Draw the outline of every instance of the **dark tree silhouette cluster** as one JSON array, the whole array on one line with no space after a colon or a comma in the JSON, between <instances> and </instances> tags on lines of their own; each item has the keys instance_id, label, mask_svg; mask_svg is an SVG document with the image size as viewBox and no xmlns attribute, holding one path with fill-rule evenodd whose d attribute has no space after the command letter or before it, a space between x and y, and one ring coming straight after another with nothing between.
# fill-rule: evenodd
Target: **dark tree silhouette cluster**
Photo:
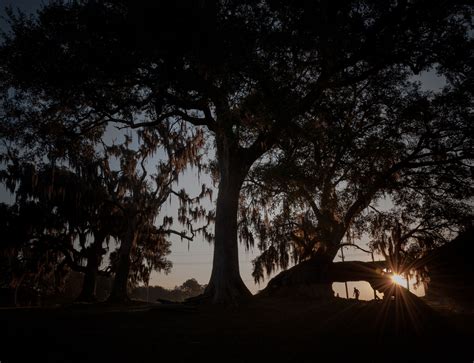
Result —
<instances>
[{"instance_id":1,"label":"dark tree silhouette cluster","mask_svg":"<svg viewBox=\"0 0 474 363\"><path fill-rule=\"evenodd\" d=\"M461 1L313 1L309 2L209 0L149 1L100 1L81 0L70 2L56 1L42 7L34 17L10 13L11 32L5 35L0 49L0 77L2 97L2 134L34 143L40 137L48 148L55 139L52 155L66 148L65 141L88 138L99 139L108 125L114 124L159 136L168 154L177 156L170 172L175 175L198 155L196 148L186 147L186 137L213 141L216 155L210 166L218 180L212 274L203 297L213 302L235 302L250 295L239 274L238 247L239 234L249 245L257 238L264 255L256 261L256 278L278 266L287 267L291 250L297 261L321 254L323 261L332 261L346 232L363 230L367 208L386 194L418 224L419 209L435 210L444 199L455 209L466 209L461 200L472 195L472 79L472 6ZM116 266L132 264L126 256L141 233L136 223L151 227L139 215L138 204L125 202L120 208L127 218ZM446 79L446 87L439 93L422 92L412 77L430 69ZM127 175L127 165L121 165L122 180L126 179L127 197L135 197L141 176ZM117 269L116 276L123 287L128 277Z\"/></svg>"}]
</instances>

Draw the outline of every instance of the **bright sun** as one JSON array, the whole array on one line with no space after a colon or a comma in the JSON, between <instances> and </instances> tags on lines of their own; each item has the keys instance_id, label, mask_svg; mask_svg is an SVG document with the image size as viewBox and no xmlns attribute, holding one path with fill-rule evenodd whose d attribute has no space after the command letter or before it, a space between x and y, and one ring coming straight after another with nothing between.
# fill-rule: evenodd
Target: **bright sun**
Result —
<instances>
[{"instance_id":1,"label":"bright sun","mask_svg":"<svg viewBox=\"0 0 474 363\"><path fill-rule=\"evenodd\" d=\"M406 280L401 276L397 274L393 274L391 277L392 281L397 284L400 285L404 285L406 284Z\"/></svg>"}]
</instances>

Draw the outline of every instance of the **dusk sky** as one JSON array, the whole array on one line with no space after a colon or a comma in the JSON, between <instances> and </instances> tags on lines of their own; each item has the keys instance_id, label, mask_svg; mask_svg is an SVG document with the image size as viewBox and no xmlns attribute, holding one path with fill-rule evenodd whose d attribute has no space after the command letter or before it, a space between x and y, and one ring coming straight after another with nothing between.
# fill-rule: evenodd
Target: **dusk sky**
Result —
<instances>
[{"instance_id":1,"label":"dusk sky","mask_svg":"<svg viewBox=\"0 0 474 363\"><path fill-rule=\"evenodd\" d=\"M158 285L171 288L182 283L189 278L196 278L200 284L207 284L211 272L213 247L199 237L193 242L182 241L173 237L172 253L167 258L173 262L172 272L168 275L154 272L149 285ZM243 246L240 246L240 263L242 279L251 291L255 293L260 289L264 288L269 279L259 286L254 283L251 275L252 265L251 260L257 256L258 251L245 251ZM202 174L199 181L196 172L190 171L181 178L179 188L185 188L191 195L198 194L202 183L210 184L210 177ZM20 8L26 12L34 12L46 0L0 0L1 15L4 16L4 8L9 5ZM361 291L361 299L373 299L373 292L368 283L362 282L348 283L349 297L352 297L353 287L358 287ZM429 72L420 77L424 87L428 89L435 89L440 87L440 80ZM344 250L346 260L359 260L366 261L370 260L370 256L353 248ZM334 289L341 297L345 297L344 283L334 284ZM163 214L174 214L176 210L176 204L168 205ZM12 198L6 194L4 189L0 187L0 201L5 201ZM0 26L6 30L5 19L0 19ZM423 289L414 292L422 295ZM213 196L218 196L216 191Z\"/></svg>"}]
</instances>

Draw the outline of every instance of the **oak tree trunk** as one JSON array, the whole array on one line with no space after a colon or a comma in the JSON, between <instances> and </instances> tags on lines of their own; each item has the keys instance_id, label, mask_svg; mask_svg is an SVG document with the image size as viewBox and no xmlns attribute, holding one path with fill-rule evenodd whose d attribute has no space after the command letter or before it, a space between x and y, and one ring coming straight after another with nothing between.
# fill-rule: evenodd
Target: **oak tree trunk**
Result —
<instances>
[{"instance_id":1,"label":"oak tree trunk","mask_svg":"<svg viewBox=\"0 0 474 363\"><path fill-rule=\"evenodd\" d=\"M129 275L131 264L131 255L132 249L136 241L137 235L135 229L136 224L132 218L129 222L125 236L122 240L119 250L119 257L113 282L111 293L108 299L109 302L125 302L130 300L127 289Z\"/></svg>"},{"instance_id":2,"label":"oak tree trunk","mask_svg":"<svg viewBox=\"0 0 474 363\"><path fill-rule=\"evenodd\" d=\"M88 253L87 260L87 264L85 273L81 292L76 301L85 302L93 302L97 301L95 292L96 286L96 282L100 265L102 258L102 244L104 240L104 237L95 236L94 242L90 247Z\"/></svg>"},{"instance_id":3,"label":"oak tree trunk","mask_svg":"<svg viewBox=\"0 0 474 363\"><path fill-rule=\"evenodd\" d=\"M19 306L18 296L20 288L21 285L24 279L25 275L22 275L22 276L18 282L15 288L14 292L14 296L13 303L14 301L14 306Z\"/></svg>"},{"instance_id":4,"label":"oak tree trunk","mask_svg":"<svg viewBox=\"0 0 474 363\"><path fill-rule=\"evenodd\" d=\"M365 281L369 283L372 287L381 293L388 296L392 295L394 291L394 285L389 275L385 275L381 272L387 265L387 261L367 262L357 261L335 262L329 261L326 256L320 255L307 260L300 263L287 270L282 272L269 281L268 285L261 293L262 296L275 295L287 295L296 291L303 292L306 287L308 293L313 293L317 285L320 297L326 297L333 296L331 287L333 282ZM328 294L326 289L331 289ZM398 290L404 290L401 286Z\"/></svg>"},{"instance_id":5,"label":"oak tree trunk","mask_svg":"<svg viewBox=\"0 0 474 363\"><path fill-rule=\"evenodd\" d=\"M268 286L260 293L264 295L269 294L278 294L289 295L293 294L302 295L307 295L308 291L312 297L325 298L333 297L332 282L330 273L333 262L337 254L344 235L344 230L343 226L328 222L323 224L324 228L322 232L324 239L323 241L326 248L318 250L311 258L300 263L287 270L282 272L269 281ZM311 286L310 290L307 286Z\"/></svg>"},{"instance_id":6,"label":"oak tree trunk","mask_svg":"<svg viewBox=\"0 0 474 363\"><path fill-rule=\"evenodd\" d=\"M237 148L232 148L225 140L221 140L217 148L220 177L219 188L216 206L215 235L212 273L207 287L204 296L211 299L213 303L233 304L252 295L242 280L239 268L237 226L238 209L240 189L251 163L245 163Z\"/></svg>"}]
</instances>

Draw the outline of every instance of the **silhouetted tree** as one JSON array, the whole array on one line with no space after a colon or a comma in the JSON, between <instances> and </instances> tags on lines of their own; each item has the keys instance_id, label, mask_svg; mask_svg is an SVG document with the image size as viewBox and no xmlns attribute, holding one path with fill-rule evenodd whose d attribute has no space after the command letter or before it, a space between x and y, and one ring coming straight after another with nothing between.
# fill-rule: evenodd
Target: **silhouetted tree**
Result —
<instances>
[{"instance_id":1,"label":"silhouetted tree","mask_svg":"<svg viewBox=\"0 0 474 363\"><path fill-rule=\"evenodd\" d=\"M116 188L118 192L114 196L114 202L120 207L123 226L117 237L120 241L120 246L112 259L115 276L109 301L123 301L128 299L127 289L132 261L132 253L137 244L140 237L145 240L153 225L160 207L169 196L170 185L173 181L173 177L164 178L160 175L158 177L163 179L162 183L156 185L154 191L146 178L148 174L144 166L147 157L139 152L127 149L127 145L111 150L120 160L120 169L116 174Z\"/></svg>"},{"instance_id":2,"label":"silhouetted tree","mask_svg":"<svg viewBox=\"0 0 474 363\"><path fill-rule=\"evenodd\" d=\"M207 225L194 230L191 222L208 217L205 210L201 208L197 214L193 208L202 197L209 195L210 191L203 186L201 195L191 200L185 193L176 193L171 189L179 174L178 168L172 165L177 163L184 167L187 163L181 159L190 156L184 152L163 159L158 166L159 173L153 176L154 185L148 177L144 167L146 159L140 152L129 148L129 139L125 145L113 146L103 145L102 155L92 149L76 149L77 154L67 156L67 167L38 162L36 166L33 160L25 161L9 152L10 159L5 170L0 173L0 178L15 196L16 204L4 211L19 210L17 218L31 218L21 223L27 223L33 227L22 229L19 223L8 225L11 240L21 246L31 244L35 251L41 246L42 255L37 257L47 259L58 274L66 267L84 273L82 293L77 298L82 301L94 301L96 281L98 274L110 275L111 270L117 273L124 264L116 261L104 271L100 269L103 256L110 245L108 239L113 238L121 242L118 252L128 247L125 262L130 260L133 248L135 280L147 279L152 270L170 270L171 264L163 257L169 254L170 243L167 239L172 233L191 240L195 233L206 232ZM172 229L173 219L165 216L161 226L156 228L153 224L162 204L173 194L187 199L183 202L191 210L183 210L180 216L180 223L185 224L187 230L179 232ZM149 134L141 134L141 138L146 138L146 155L150 155L156 148L148 143L157 141ZM142 221L130 215L130 208L140 208L138 214L147 216ZM111 170L113 156L121 161L120 170ZM127 232L135 235L137 240L127 246ZM22 232L35 228L28 236L23 237ZM137 165L139 161L144 174L138 174ZM124 274L125 286L129 277L128 269ZM195 140L191 136L186 141L193 146ZM56 252L56 260L46 256ZM26 255L24 251L17 248L17 254ZM36 218L31 214L33 206L36 211ZM22 276L30 271L25 267ZM22 277L13 281L23 281ZM22 269L16 268L17 274ZM188 229L191 235L185 234Z\"/></svg>"},{"instance_id":3,"label":"silhouetted tree","mask_svg":"<svg viewBox=\"0 0 474 363\"><path fill-rule=\"evenodd\" d=\"M92 300L94 296L95 280L99 270L100 262L105 251L102 246L106 237L110 236L112 225L111 221L113 208L107 204L106 191L94 160L87 159L87 165L81 164L82 169L74 169L46 164L35 165L31 160L27 162L14 159L0 175L1 179L15 196L15 203L11 208L18 209L20 218L33 206L37 207L36 215L28 214L30 225L35 226L34 233L28 236L28 242L35 248L41 245L44 256L53 254L57 255L54 269L57 274L64 274L64 267L85 273L83 289L80 300ZM22 239L22 227L18 225L9 229L11 234L9 238L14 242ZM83 260L87 261L86 267L82 265ZM53 260L49 259L53 265Z\"/></svg>"},{"instance_id":4,"label":"silhouetted tree","mask_svg":"<svg viewBox=\"0 0 474 363\"><path fill-rule=\"evenodd\" d=\"M190 296L196 296L202 293L203 288L202 287L197 281L196 279L192 278L187 280L182 284L180 288Z\"/></svg>"},{"instance_id":5,"label":"silhouetted tree","mask_svg":"<svg viewBox=\"0 0 474 363\"><path fill-rule=\"evenodd\" d=\"M110 275L110 271L106 269L101 269L103 258L109 246L111 238L116 236L121 227L118 220L119 210L112 200L110 185L113 181L108 177L109 160L99 154L82 155L69 160L73 167L74 175L79 186L78 190L70 189L66 186L63 193L68 194L68 209L64 211L61 208L58 212L70 217L72 210L71 227L76 229L81 249L81 255L86 260L86 264L82 270L84 277L81 294L76 298L80 301L96 301L96 283L99 273L106 276ZM73 259L72 255L66 259Z\"/></svg>"},{"instance_id":6,"label":"silhouetted tree","mask_svg":"<svg viewBox=\"0 0 474 363\"><path fill-rule=\"evenodd\" d=\"M449 228L456 228L462 220L473 214L469 203L474 191L470 169L473 161L472 116L469 110L473 103L472 93L463 90L464 83L449 83L439 92L422 92L415 81L410 79L411 73L397 73L397 79L392 70L382 71L359 85L331 92L331 98L321 105L317 115L308 117L294 133L299 137L281 143L279 148L251 172L245 187L248 203L241 213L240 236L250 244L257 238L262 254L254 262L256 280L263 278L264 272L271 273L278 267L286 268L291 260L296 263L310 258L321 263L329 263L335 258L345 235L350 242L370 230L375 240L374 245L380 251L386 251L385 236L387 226L391 223L392 241L398 252L392 251L391 262L397 272L400 267L396 259L403 246L416 238L420 243L422 236L438 236L438 242ZM386 220L383 224L380 213L375 219L368 208L384 202L395 206L393 213L402 213L405 220L403 228L410 230L409 234L402 233L400 223L389 220L389 213L385 213Z\"/></svg>"},{"instance_id":7,"label":"silhouetted tree","mask_svg":"<svg viewBox=\"0 0 474 363\"><path fill-rule=\"evenodd\" d=\"M42 201L35 198L28 199L19 197L13 205L2 204L2 242L0 248L0 254L2 258L2 286L15 289L14 301L16 305L18 294L23 288L37 294L45 295L56 291L60 288L62 279L67 271L57 268L63 259L63 255L60 250L52 247L53 246L62 243L63 239L68 238L67 228L64 219L55 217L49 205Z\"/></svg>"},{"instance_id":8,"label":"silhouetted tree","mask_svg":"<svg viewBox=\"0 0 474 363\"><path fill-rule=\"evenodd\" d=\"M136 285L141 282L148 284L150 277L151 271L163 271L168 274L172 267L172 263L165 258L170 252L171 243L168 238L168 235L161 233L158 227L152 226L151 227L141 232L137 239L137 244L131 257L130 279L132 284Z\"/></svg>"},{"instance_id":9,"label":"silhouetted tree","mask_svg":"<svg viewBox=\"0 0 474 363\"><path fill-rule=\"evenodd\" d=\"M422 282L427 275L424 266L419 265L419 261L436 249L450 241L458 233L464 231L469 224L473 217L471 208L468 203L468 196L469 190L464 190L466 199L465 204L453 203L452 199L446 198L450 193L445 193L441 201L417 201L414 196L409 196L410 203L404 206L383 211L378 210L372 207L372 211L368 216L370 243L371 248L384 256L390 270L398 274L415 274L418 283Z\"/></svg>"},{"instance_id":10,"label":"silhouetted tree","mask_svg":"<svg viewBox=\"0 0 474 363\"><path fill-rule=\"evenodd\" d=\"M207 227L213 217L201 207L196 214L193 209L202 197L211 196L211 190L203 186L201 194L192 200L185 192L177 193L172 188L180 174L188 164L197 164L199 161L197 149L201 147L201 133L191 134L186 138L179 137L179 141L173 140L177 145L181 145L179 151L163 144L163 140L170 141L174 131L168 130L164 139L148 129L138 133L143 142L136 151L131 149L127 141L123 145L107 147L107 153L117 158L121 164L119 170L109 172L114 181L111 194L113 203L120 209L118 217L123 227L117 235L121 245L112 257L112 269L115 276L109 301L124 301L128 299L127 287L131 276L131 271L134 267L133 281L147 281L152 270L169 270L172 264L164 258L170 251L170 242L166 239L172 234L191 240L197 232L207 237ZM189 210L181 211L179 223L185 226L185 231L178 231L172 228L173 219L165 216L161 226L156 227L155 223L163 205L173 195L178 196L183 204L188 206ZM167 155L162 157L156 166L156 172L150 175L145 165L149 157L154 154L157 148L164 146ZM200 228L193 227L193 223L206 218L207 224Z\"/></svg>"},{"instance_id":11,"label":"silhouetted tree","mask_svg":"<svg viewBox=\"0 0 474 363\"><path fill-rule=\"evenodd\" d=\"M175 1L85 1L55 2L41 9L36 19L10 16L13 30L0 49L2 78L8 86L39 102L45 116L59 114L70 121L71 129L87 129L92 125L117 122L133 127L155 127L174 122L186 133L187 125L206 129L214 137L216 149L216 170L219 175L219 192L217 197L213 269L205 294L215 302L229 302L250 295L239 274L237 231L237 219L240 188L253 163L274 147L275 143L290 136L293 129L309 116L320 116L320 109L331 97L332 90L360 85L379 73L392 72L394 80L408 72L417 73L436 65L442 73L456 80L464 77L464 60L469 48L465 27L471 18L470 8L456 2L432 1L392 1L382 4L376 1L345 1L341 3L322 1L289 3L280 1Z\"/></svg>"}]
</instances>

